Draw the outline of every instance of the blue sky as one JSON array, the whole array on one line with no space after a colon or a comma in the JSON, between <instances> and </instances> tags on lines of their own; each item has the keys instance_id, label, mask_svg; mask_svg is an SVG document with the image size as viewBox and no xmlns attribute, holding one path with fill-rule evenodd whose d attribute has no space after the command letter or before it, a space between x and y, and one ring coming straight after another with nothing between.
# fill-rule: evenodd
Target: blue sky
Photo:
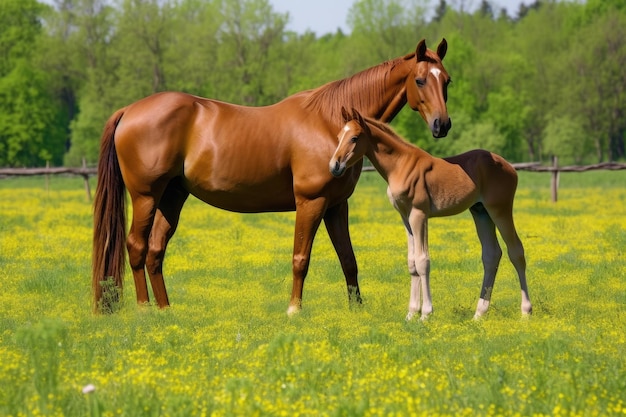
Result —
<instances>
[{"instance_id":1,"label":"blue sky","mask_svg":"<svg viewBox=\"0 0 626 417\"><path fill-rule=\"evenodd\" d=\"M289 12L290 18L288 29L301 33L309 29L318 35L322 35L326 33L334 33L339 26L344 32L348 31L346 19L349 10L355 0L269 0L273 6L275 11L282 13ZM509 15L515 15L522 0L493 0L491 1L495 11L503 7L507 9ZM452 5L463 3L466 9L471 9L475 8L480 4L480 0L448 0L447 4ZM438 4L438 0L430 0L430 4L434 6ZM524 4L530 4L534 0L523 0Z\"/></svg>"}]
</instances>

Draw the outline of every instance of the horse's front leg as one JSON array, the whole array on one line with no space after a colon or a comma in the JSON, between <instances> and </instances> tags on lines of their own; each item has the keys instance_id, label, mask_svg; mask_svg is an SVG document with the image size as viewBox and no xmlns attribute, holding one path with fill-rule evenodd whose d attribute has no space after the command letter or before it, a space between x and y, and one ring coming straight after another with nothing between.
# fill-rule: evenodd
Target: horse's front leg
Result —
<instances>
[{"instance_id":1,"label":"horse's front leg","mask_svg":"<svg viewBox=\"0 0 626 417\"><path fill-rule=\"evenodd\" d=\"M302 307L302 298L304 281L308 271L313 240L326 209L326 198L319 198L312 200L296 196L296 215L292 264L293 278L292 294L287 312L288 316L299 312Z\"/></svg>"},{"instance_id":2,"label":"horse's front leg","mask_svg":"<svg viewBox=\"0 0 626 417\"><path fill-rule=\"evenodd\" d=\"M429 281L430 267L430 261L428 249L427 216L422 210L412 209L408 218L408 222L412 235L412 248L409 242L409 265L411 276L411 294L409 304L409 312L406 319L412 318L415 314L421 310L421 319L426 320L433 310ZM421 294L421 309L419 308L420 296ZM411 253L414 259L411 262ZM410 268L413 263L413 269Z\"/></svg>"},{"instance_id":3,"label":"horse's front leg","mask_svg":"<svg viewBox=\"0 0 626 417\"><path fill-rule=\"evenodd\" d=\"M348 223L348 205L347 200L335 206L328 208L324 216L324 222L331 241L337 254L345 277L349 300L351 302L362 303L358 281L358 268L350 237Z\"/></svg>"}]
</instances>

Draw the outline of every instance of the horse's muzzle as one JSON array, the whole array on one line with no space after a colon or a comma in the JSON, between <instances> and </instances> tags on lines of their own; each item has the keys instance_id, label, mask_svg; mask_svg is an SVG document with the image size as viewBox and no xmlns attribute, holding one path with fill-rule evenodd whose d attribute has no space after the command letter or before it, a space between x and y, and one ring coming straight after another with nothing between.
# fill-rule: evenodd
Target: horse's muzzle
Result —
<instances>
[{"instance_id":1,"label":"horse's muzzle","mask_svg":"<svg viewBox=\"0 0 626 417\"><path fill-rule=\"evenodd\" d=\"M444 121L438 118L433 121L432 125L431 130L433 137L437 138L441 138L446 136L449 130L451 129L452 123L450 118L448 118Z\"/></svg>"}]
</instances>

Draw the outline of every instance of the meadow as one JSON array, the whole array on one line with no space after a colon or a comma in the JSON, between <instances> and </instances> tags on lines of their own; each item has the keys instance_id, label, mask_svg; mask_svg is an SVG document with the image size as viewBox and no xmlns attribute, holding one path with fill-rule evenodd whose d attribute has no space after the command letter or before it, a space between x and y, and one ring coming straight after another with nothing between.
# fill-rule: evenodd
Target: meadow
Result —
<instances>
[{"instance_id":1,"label":"meadow","mask_svg":"<svg viewBox=\"0 0 626 417\"><path fill-rule=\"evenodd\" d=\"M585 416L626 415L626 171L561 174L558 203L550 202L549 174L521 172L515 210L517 228L526 250L530 294L534 308L532 318L521 319L518 281L508 258L503 257L488 315L480 321L472 320L482 278L479 244L470 214L431 220L429 228L434 315L426 321L405 321L409 292L404 233L400 220L387 201L384 183L376 173L364 173L350 202L350 230L360 270L360 282L364 304L351 307L340 266L323 226L316 237L310 271L304 289L303 312L290 319L286 314L291 287L291 259L294 213L244 215L218 210L190 198L182 213L179 230L170 245L164 268L172 307L163 310L135 305L133 280L128 273L120 312L106 316L92 316L90 302L91 210L80 179L53 177L47 190L43 178L0 179L0 416L391 416L428 415Z\"/></svg>"}]
</instances>

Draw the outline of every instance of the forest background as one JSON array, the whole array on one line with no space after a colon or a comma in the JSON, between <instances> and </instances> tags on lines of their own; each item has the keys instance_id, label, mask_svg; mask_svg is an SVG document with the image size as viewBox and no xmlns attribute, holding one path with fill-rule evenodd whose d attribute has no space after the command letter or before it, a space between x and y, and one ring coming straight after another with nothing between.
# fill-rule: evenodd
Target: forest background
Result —
<instances>
[{"instance_id":1,"label":"forest background","mask_svg":"<svg viewBox=\"0 0 626 417\"><path fill-rule=\"evenodd\" d=\"M402 136L441 157L480 146L501 154L512 162L544 161L556 154L563 163L591 163L626 159L626 3L622 0L590 0L583 2L538 1L529 5L521 4L518 11L496 10L485 0L472 12L463 11L463 1L447 4L445 0L355 0L348 13L349 33L297 33L285 29L289 16L275 11L268 0L50 0L46 3L35 0L1 0L0 5L0 166L80 166L83 159L91 166L97 162L100 135L105 122L114 110L155 92L174 90L250 106L273 104L291 94L349 76L365 68L411 52L422 37L433 49L444 36L450 45L444 63L453 80L449 90L448 108L454 125L447 139L435 141L416 114L405 110L391 123Z\"/></svg>"}]
</instances>

